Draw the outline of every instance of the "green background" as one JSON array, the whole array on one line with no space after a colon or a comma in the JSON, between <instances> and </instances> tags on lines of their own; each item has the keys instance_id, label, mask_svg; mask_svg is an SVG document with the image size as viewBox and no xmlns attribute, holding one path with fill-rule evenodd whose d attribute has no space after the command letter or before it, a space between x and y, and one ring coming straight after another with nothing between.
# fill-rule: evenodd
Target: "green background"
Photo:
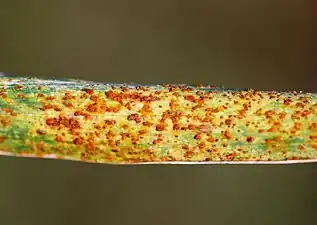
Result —
<instances>
[{"instance_id":1,"label":"green background","mask_svg":"<svg viewBox=\"0 0 317 225\"><path fill-rule=\"evenodd\" d=\"M80 0L56 1L31 0L27 1L0 0L0 71L26 76L71 77L104 82L167 83L197 83L218 84L234 88L242 88L317 91L314 63L313 29L315 21L313 0L235 0L192 1L168 0L153 1L127 0L84 1ZM252 225L296 225L313 224L317 207L317 164L266 166L133 166L121 167L49 160L38 160L0 157L0 225L16 224L39 225L73 224L158 225L195 225L204 224L227 225L231 224Z\"/></svg>"}]
</instances>

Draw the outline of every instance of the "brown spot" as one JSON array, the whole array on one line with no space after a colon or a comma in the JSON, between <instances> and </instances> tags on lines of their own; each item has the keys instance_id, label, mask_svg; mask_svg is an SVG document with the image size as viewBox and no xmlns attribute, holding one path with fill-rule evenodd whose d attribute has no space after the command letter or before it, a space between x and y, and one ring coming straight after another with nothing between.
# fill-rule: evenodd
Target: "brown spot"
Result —
<instances>
[{"instance_id":1,"label":"brown spot","mask_svg":"<svg viewBox=\"0 0 317 225\"><path fill-rule=\"evenodd\" d=\"M110 126L114 125L116 122L115 120L105 120L105 123Z\"/></svg>"},{"instance_id":2,"label":"brown spot","mask_svg":"<svg viewBox=\"0 0 317 225\"><path fill-rule=\"evenodd\" d=\"M292 156L292 157L287 158L287 160L298 160L300 158L296 156Z\"/></svg>"},{"instance_id":3,"label":"brown spot","mask_svg":"<svg viewBox=\"0 0 317 225\"><path fill-rule=\"evenodd\" d=\"M284 112L283 112L279 114L279 118L281 119L285 119L287 114Z\"/></svg>"},{"instance_id":4,"label":"brown spot","mask_svg":"<svg viewBox=\"0 0 317 225\"><path fill-rule=\"evenodd\" d=\"M81 90L87 93L87 94L92 95L94 92L94 90L89 88L84 88Z\"/></svg>"},{"instance_id":5,"label":"brown spot","mask_svg":"<svg viewBox=\"0 0 317 225\"><path fill-rule=\"evenodd\" d=\"M258 132L260 133L264 133L266 131L263 129L259 129Z\"/></svg>"},{"instance_id":6,"label":"brown spot","mask_svg":"<svg viewBox=\"0 0 317 225\"><path fill-rule=\"evenodd\" d=\"M164 112L160 121L161 123L165 122L168 117L169 117L168 113Z\"/></svg>"},{"instance_id":7,"label":"brown spot","mask_svg":"<svg viewBox=\"0 0 317 225\"><path fill-rule=\"evenodd\" d=\"M125 104L125 106L128 110L132 110L132 107L130 102L129 102Z\"/></svg>"},{"instance_id":8,"label":"brown spot","mask_svg":"<svg viewBox=\"0 0 317 225\"><path fill-rule=\"evenodd\" d=\"M62 104L69 108L72 108L73 106L73 104L68 102L65 102Z\"/></svg>"},{"instance_id":9,"label":"brown spot","mask_svg":"<svg viewBox=\"0 0 317 225\"><path fill-rule=\"evenodd\" d=\"M304 150L306 148L302 145L298 145L300 146L296 147L300 150Z\"/></svg>"},{"instance_id":10,"label":"brown spot","mask_svg":"<svg viewBox=\"0 0 317 225\"><path fill-rule=\"evenodd\" d=\"M129 135L131 134L126 133L121 133L121 139L123 140L131 136Z\"/></svg>"},{"instance_id":11,"label":"brown spot","mask_svg":"<svg viewBox=\"0 0 317 225\"><path fill-rule=\"evenodd\" d=\"M312 140L317 141L317 135L311 135L310 138Z\"/></svg>"},{"instance_id":12,"label":"brown spot","mask_svg":"<svg viewBox=\"0 0 317 225\"><path fill-rule=\"evenodd\" d=\"M206 140L209 142L211 142L211 143L215 141L216 140L212 137L210 137Z\"/></svg>"},{"instance_id":13,"label":"brown spot","mask_svg":"<svg viewBox=\"0 0 317 225\"><path fill-rule=\"evenodd\" d=\"M161 123L161 124L156 125L156 130L159 131L163 131L165 128L165 124Z\"/></svg>"},{"instance_id":14,"label":"brown spot","mask_svg":"<svg viewBox=\"0 0 317 225\"><path fill-rule=\"evenodd\" d=\"M225 124L229 126L232 122L232 119L226 119L225 122Z\"/></svg>"},{"instance_id":15,"label":"brown spot","mask_svg":"<svg viewBox=\"0 0 317 225\"><path fill-rule=\"evenodd\" d=\"M63 138L59 135L56 135L55 141L56 140L58 142L64 142Z\"/></svg>"},{"instance_id":16,"label":"brown spot","mask_svg":"<svg viewBox=\"0 0 317 225\"><path fill-rule=\"evenodd\" d=\"M3 108L3 112L4 111L12 116L16 116L17 114L14 112L12 112L14 111L8 108Z\"/></svg>"},{"instance_id":17,"label":"brown spot","mask_svg":"<svg viewBox=\"0 0 317 225\"><path fill-rule=\"evenodd\" d=\"M82 116L86 119L91 119L91 115L87 113L80 111L75 111L74 114L76 116Z\"/></svg>"},{"instance_id":18,"label":"brown spot","mask_svg":"<svg viewBox=\"0 0 317 225\"><path fill-rule=\"evenodd\" d=\"M152 112L151 106L149 102L145 102L141 110L140 111L141 114L144 115L145 115Z\"/></svg>"},{"instance_id":19,"label":"brown spot","mask_svg":"<svg viewBox=\"0 0 317 225\"><path fill-rule=\"evenodd\" d=\"M112 139L114 136L114 134L110 131L108 131L107 135L106 135L108 139Z\"/></svg>"},{"instance_id":20,"label":"brown spot","mask_svg":"<svg viewBox=\"0 0 317 225\"><path fill-rule=\"evenodd\" d=\"M122 104L123 102L123 98L121 94L118 94L111 90L110 91L106 91L105 93L106 97L114 101L116 101Z\"/></svg>"},{"instance_id":21,"label":"brown spot","mask_svg":"<svg viewBox=\"0 0 317 225\"><path fill-rule=\"evenodd\" d=\"M302 124L298 122L295 122L294 125L294 129L296 130L300 130L302 128Z\"/></svg>"},{"instance_id":22,"label":"brown spot","mask_svg":"<svg viewBox=\"0 0 317 225\"><path fill-rule=\"evenodd\" d=\"M72 130L80 128L80 124L79 121L74 118L70 118L68 119L65 117L60 116L57 120L57 118L49 118L46 120L46 124L50 126L56 126L63 125L71 130Z\"/></svg>"},{"instance_id":23,"label":"brown spot","mask_svg":"<svg viewBox=\"0 0 317 225\"><path fill-rule=\"evenodd\" d=\"M173 130L179 130L180 129L180 125L176 124L173 125Z\"/></svg>"},{"instance_id":24,"label":"brown spot","mask_svg":"<svg viewBox=\"0 0 317 225\"><path fill-rule=\"evenodd\" d=\"M142 120L140 115L136 113L135 113L133 114L132 114L128 116L128 120L133 120L137 123L140 123L141 121Z\"/></svg>"},{"instance_id":25,"label":"brown spot","mask_svg":"<svg viewBox=\"0 0 317 225\"><path fill-rule=\"evenodd\" d=\"M172 109L173 107L174 109L175 103L174 101L170 101L169 105Z\"/></svg>"},{"instance_id":26,"label":"brown spot","mask_svg":"<svg viewBox=\"0 0 317 225\"><path fill-rule=\"evenodd\" d=\"M279 130L277 126L272 125L267 131L268 132L275 132Z\"/></svg>"},{"instance_id":27,"label":"brown spot","mask_svg":"<svg viewBox=\"0 0 317 225\"><path fill-rule=\"evenodd\" d=\"M96 148L94 141L93 143L93 140L89 139L91 140L88 140L87 149L88 147L88 149L93 151L97 149Z\"/></svg>"},{"instance_id":28,"label":"brown spot","mask_svg":"<svg viewBox=\"0 0 317 225\"><path fill-rule=\"evenodd\" d=\"M169 87L168 90L170 92L175 92L176 90L176 88L174 87Z\"/></svg>"},{"instance_id":29,"label":"brown spot","mask_svg":"<svg viewBox=\"0 0 317 225\"><path fill-rule=\"evenodd\" d=\"M293 101L289 98L285 99L284 100L284 105L290 105L292 102Z\"/></svg>"},{"instance_id":30,"label":"brown spot","mask_svg":"<svg viewBox=\"0 0 317 225\"><path fill-rule=\"evenodd\" d=\"M271 118L274 114L275 113L271 110L269 110L265 112L265 115L267 119Z\"/></svg>"},{"instance_id":31,"label":"brown spot","mask_svg":"<svg viewBox=\"0 0 317 225\"><path fill-rule=\"evenodd\" d=\"M195 101L195 97L191 95L188 95L184 97L185 100L193 102Z\"/></svg>"},{"instance_id":32,"label":"brown spot","mask_svg":"<svg viewBox=\"0 0 317 225\"><path fill-rule=\"evenodd\" d=\"M50 126L59 126L60 124L59 120L58 120L55 118L49 118L47 119L46 120L46 124Z\"/></svg>"},{"instance_id":33,"label":"brown spot","mask_svg":"<svg viewBox=\"0 0 317 225\"><path fill-rule=\"evenodd\" d=\"M8 98L7 97L7 94L2 92L1 91L0 96L4 99Z\"/></svg>"},{"instance_id":34,"label":"brown spot","mask_svg":"<svg viewBox=\"0 0 317 225\"><path fill-rule=\"evenodd\" d=\"M98 101L98 97L96 95L92 95L90 98L90 100L94 101L92 102L97 102Z\"/></svg>"},{"instance_id":35,"label":"brown spot","mask_svg":"<svg viewBox=\"0 0 317 225\"><path fill-rule=\"evenodd\" d=\"M296 107L299 108L304 108L306 106L302 103L296 103Z\"/></svg>"},{"instance_id":36,"label":"brown spot","mask_svg":"<svg viewBox=\"0 0 317 225\"><path fill-rule=\"evenodd\" d=\"M33 147L39 156L40 155L44 152L45 148L46 145L42 142L38 143L36 143L34 147Z\"/></svg>"},{"instance_id":37,"label":"brown spot","mask_svg":"<svg viewBox=\"0 0 317 225\"><path fill-rule=\"evenodd\" d=\"M65 100L70 100L74 99L74 97L70 95L69 91L68 93L67 91L62 99Z\"/></svg>"},{"instance_id":38,"label":"brown spot","mask_svg":"<svg viewBox=\"0 0 317 225\"><path fill-rule=\"evenodd\" d=\"M125 124L123 125L122 126L123 129L128 129L130 127L126 124Z\"/></svg>"},{"instance_id":39,"label":"brown spot","mask_svg":"<svg viewBox=\"0 0 317 225\"><path fill-rule=\"evenodd\" d=\"M23 87L22 85L16 85L15 88L16 90L20 90L24 88Z\"/></svg>"},{"instance_id":40,"label":"brown spot","mask_svg":"<svg viewBox=\"0 0 317 225\"><path fill-rule=\"evenodd\" d=\"M143 96L140 98L140 102L141 101L149 102L158 100L159 98L156 97L151 94L151 95L147 96Z\"/></svg>"},{"instance_id":41,"label":"brown spot","mask_svg":"<svg viewBox=\"0 0 317 225\"><path fill-rule=\"evenodd\" d=\"M4 136L0 136L0 143L3 143L6 139L6 137Z\"/></svg>"},{"instance_id":42,"label":"brown spot","mask_svg":"<svg viewBox=\"0 0 317 225\"><path fill-rule=\"evenodd\" d=\"M181 130L185 131L188 130L188 127L181 127Z\"/></svg>"},{"instance_id":43,"label":"brown spot","mask_svg":"<svg viewBox=\"0 0 317 225\"><path fill-rule=\"evenodd\" d=\"M194 130L196 128L195 125L191 124L189 124L188 127L189 130Z\"/></svg>"},{"instance_id":44,"label":"brown spot","mask_svg":"<svg viewBox=\"0 0 317 225\"><path fill-rule=\"evenodd\" d=\"M313 123L309 126L309 129L312 131L317 131L317 123L315 122Z\"/></svg>"},{"instance_id":45,"label":"brown spot","mask_svg":"<svg viewBox=\"0 0 317 225\"><path fill-rule=\"evenodd\" d=\"M302 117L306 117L311 114L311 111L307 110L304 110L301 114Z\"/></svg>"},{"instance_id":46,"label":"brown spot","mask_svg":"<svg viewBox=\"0 0 317 225\"><path fill-rule=\"evenodd\" d=\"M202 107L202 104L199 104L195 105L193 108L192 106L192 111L198 110L197 109Z\"/></svg>"},{"instance_id":47,"label":"brown spot","mask_svg":"<svg viewBox=\"0 0 317 225\"><path fill-rule=\"evenodd\" d=\"M244 118L246 115L246 110L244 109L242 109L238 111L238 113L237 118L240 119Z\"/></svg>"},{"instance_id":48,"label":"brown spot","mask_svg":"<svg viewBox=\"0 0 317 225\"><path fill-rule=\"evenodd\" d=\"M53 96L50 96L46 97L46 100L54 100L56 98Z\"/></svg>"},{"instance_id":49,"label":"brown spot","mask_svg":"<svg viewBox=\"0 0 317 225\"><path fill-rule=\"evenodd\" d=\"M194 139L199 140L203 137L202 136L201 134L196 134L194 137Z\"/></svg>"},{"instance_id":50,"label":"brown spot","mask_svg":"<svg viewBox=\"0 0 317 225\"><path fill-rule=\"evenodd\" d=\"M73 142L75 145L79 145L83 144L83 138L79 137L81 138L75 138L73 141Z\"/></svg>"},{"instance_id":51,"label":"brown spot","mask_svg":"<svg viewBox=\"0 0 317 225\"><path fill-rule=\"evenodd\" d=\"M77 129L81 128L80 127L80 123L77 119L72 117L73 118L68 118L60 116L59 120L60 124L61 124L68 128L72 130Z\"/></svg>"},{"instance_id":52,"label":"brown spot","mask_svg":"<svg viewBox=\"0 0 317 225\"><path fill-rule=\"evenodd\" d=\"M86 99L90 96L86 93L83 93L80 97L82 99Z\"/></svg>"},{"instance_id":53,"label":"brown spot","mask_svg":"<svg viewBox=\"0 0 317 225\"><path fill-rule=\"evenodd\" d=\"M204 125L200 125L199 128L200 132L209 133L211 129L211 126L206 124L202 124Z\"/></svg>"},{"instance_id":54,"label":"brown spot","mask_svg":"<svg viewBox=\"0 0 317 225\"><path fill-rule=\"evenodd\" d=\"M151 126L152 124L150 122L146 121L142 123L144 124L142 125L147 126Z\"/></svg>"},{"instance_id":55,"label":"brown spot","mask_svg":"<svg viewBox=\"0 0 317 225\"><path fill-rule=\"evenodd\" d=\"M37 134L41 135L45 135L46 133L46 131L39 129L36 130Z\"/></svg>"},{"instance_id":56,"label":"brown spot","mask_svg":"<svg viewBox=\"0 0 317 225\"><path fill-rule=\"evenodd\" d=\"M143 135L147 133L147 131L145 130L140 130L139 133L141 135Z\"/></svg>"},{"instance_id":57,"label":"brown spot","mask_svg":"<svg viewBox=\"0 0 317 225\"><path fill-rule=\"evenodd\" d=\"M252 142L254 141L254 138L250 136L251 137L247 137L247 142L251 143Z\"/></svg>"},{"instance_id":58,"label":"brown spot","mask_svg":"<svg viewBox=\"0 0 317 225\"><path fill-rule=\"evenodd\" d=\"M56 106L52 104L47 104L43 103L43 106L39 109L43 111L50 109L52 109L56 108Z\"/></svg>"},{"instance_id":59,"label":"brown spot","mask_svg":"<svg viewBox=\"0 0 317 225\"><path fill-rule=\"evenodd\" d=\"M94 104L89 104L86 108L87 111L93 113L98 112L99 108L99 107L97 103L92 103Z\"/></svg>"},{"instance_id":60,"label":"brown spot","mask_svg":"<svg viewBox=\"0 0 317 225\"><path fill-rule=\"evenodd\" d=\"M184 156L184 157L189 158L194 155L194 152L192 151L187 151Z\"/></svg>"},{"instance_id":61,"label":"brown spot","mask_svg":"<svg viewBox=\"0 0 317 225\"><path fill-rule=\"evenodd\" d=\"M231 139L232 138L231 133L227 130L226 130L223 135L226 139Z\"/></svg>"},{"instance_id":62,"label":"brown spot","mask_svg":"<svg viewBox=\"0 0 317 225\"><path fill-rule=\"evenodd\" d=\"M190 149L189 148L189 146L187 145L183 145L182 148L186 150Z\"/></svg>"},{"instance_id":63,"label":"brown spot","mask_svg":"<svg viewBox=\"0 0 317 225\"><path fill-rule=\"evenodd\" d=\"M7 127L10 122L11 121L7 118L2 118L1 120L1 124L5 127Z\"/></svg>"},{"instance_id":64,"label":"brown spot","mask_svg":"<svg viewBox=\"0 0 317 225\"><path fill-rule=\"evenodd\" d=\"M205 148L206 144L204 143L200 143L198 147L201 149Z\"/></svg>"},{"instance_id":65,"label":"brown spot","mask_svg":"<svg viewBox=\"0 0 317 225\"><path fill-rule=\"evenodd\" d=\"M309 99L308 101L307 97L300 97L299 100L304 103L306 104L309 103Z\"/></svg>"},{"instance_id":66,"label":"brown spot","mask_svg":"<svg viewBox=\"0 0 317 225\"><path fill-rule=\"evenodd\" d=\"M235 155L234 153L229 153L225 155L225 157L228 161L232 161L234 159Z\"/></svg>"},{"instance_id":67,"label":"brown spot","mask_svg":"<svg viewBox=\"0 0 317 225\"><path fill-rule=\"evenodd\" d=\"M17 97L20 98L25 99L27 97L23 94L18 94Z\"/></svg>"},{"instance_id":68,"label":"brown spot","mask_svg":"<svg viewBox=\"0 0 317 225\"><path fill-rule=\"evenodd\" d=\"M115 106L111 108L109 108L106 110L109 112L116 112L120 111L121 105L120 104Z\"/></svg>"}]
</instances>

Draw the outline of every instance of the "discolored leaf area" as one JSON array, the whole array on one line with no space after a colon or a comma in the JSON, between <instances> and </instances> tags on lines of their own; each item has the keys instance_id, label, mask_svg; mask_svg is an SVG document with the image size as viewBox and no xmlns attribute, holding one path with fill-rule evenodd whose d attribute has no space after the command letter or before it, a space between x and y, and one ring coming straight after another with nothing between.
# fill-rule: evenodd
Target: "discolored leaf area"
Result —
<instances>
[{"instance_id":1,"label":"discolored leaf area","mask_svg":"<svg viewBox=\"0 0 317 225\"><path fill-rule=\"evenodd\" d=\"M207 163L257 163L310 161L317 159L317 95L313 93L248 90L237 90L220 88L212 85L147 85L125 84L107 84L76 80L48 80L37 78L15 77L0 77L0 149L2 154L15 156L48 157L99 163Z\"/></svg>"}]
</instances>

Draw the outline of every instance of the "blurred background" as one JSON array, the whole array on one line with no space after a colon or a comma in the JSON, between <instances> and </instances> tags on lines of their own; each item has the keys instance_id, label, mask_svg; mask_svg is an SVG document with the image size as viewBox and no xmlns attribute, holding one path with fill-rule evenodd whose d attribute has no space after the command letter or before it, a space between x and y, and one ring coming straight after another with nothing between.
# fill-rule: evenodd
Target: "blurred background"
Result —
<instances>
[{"instance_id":1,"label":"blurred background","mask_svg":"<svg viewBox=\"0 0 317 225\"><path fill-rule=\"evenodd\" d=\"M163 83L217 84L232 88L242 88L317 91L315 60L313 37L316 18L315 0L231 0L194 0L163 0L157 1L133 0L105 0L101 1L65 0L30 1L0 0L0 71L22 76L67 77L106 82ZM251 166L156 166L120 167L60 161L23 159L0 157L0 224L10 225L15 224L68 224L168 225L231 224L252 225L315 224L317 177L317 165Z\"/></svg>"}]
</instances>

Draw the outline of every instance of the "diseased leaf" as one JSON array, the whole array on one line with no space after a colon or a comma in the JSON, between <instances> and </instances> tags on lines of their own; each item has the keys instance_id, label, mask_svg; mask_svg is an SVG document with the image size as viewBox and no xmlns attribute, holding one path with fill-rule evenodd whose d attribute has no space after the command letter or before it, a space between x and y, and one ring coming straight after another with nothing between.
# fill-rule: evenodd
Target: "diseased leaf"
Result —
<instances>
[{"instance_id":1,"label":"diseased leaf","mask_svg":"<svg viewBox=\"0 0 317 225\"><path fill-rule=\"evenodd\" d=\"M48 80L36 78L8 77L0 77L0 154L45 158L50 157L99 163L190 163L284 163L317 161L317 94L312 93L280 92L270 92L250 90L232 90L212 86L170 85L104 84L71 79L57 80Z\"/></svg>"}]
</instances>

